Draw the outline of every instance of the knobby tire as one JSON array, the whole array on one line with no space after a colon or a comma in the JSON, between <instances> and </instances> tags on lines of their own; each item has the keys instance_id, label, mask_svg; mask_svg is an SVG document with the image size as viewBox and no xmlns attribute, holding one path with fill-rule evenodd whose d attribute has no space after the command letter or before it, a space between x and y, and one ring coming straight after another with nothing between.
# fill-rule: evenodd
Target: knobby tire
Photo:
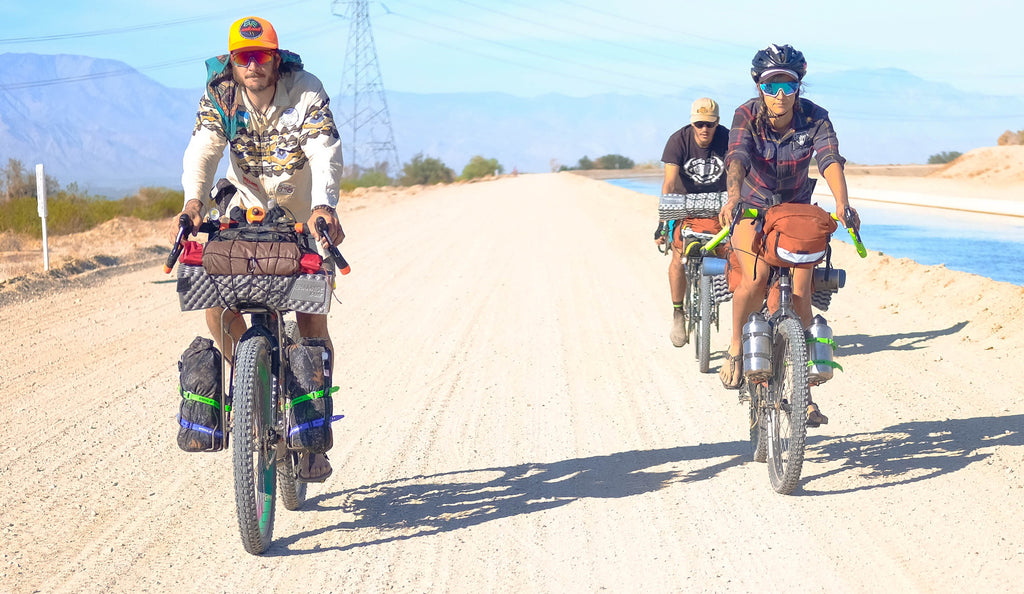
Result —
<instances>
[{"instance_id":1,"label":"knobby tire","mask_svg":"<svg viewBox=\"0 0 1024 594\"><path fill-rule=\"evenodd\" d=\"M758 463L763 463L767 461L767 433L765 409L765 384L761 383L753 384L747 381L744 388L749 396L749 421L750 425L749 434L751 445L753 449L753 460Z\"/></svg>"},{"instance_id":2,"label":"knobby tire","mask_svg":"<svg viewBox=\"0 0 1024 594\"><path fill-rule=\"evenodd\" d=\"M276 444L271 442L273 413L272 406L273 381L270 344L266 336L254 335L241 341L237 349L232 387L234 410L233 437L233 458L236 505L241 538L246 551L255 555L262 554L270 545L273 530L277 472L277 459Z\"/></svg>"},{"instance_id":3,"label":"knobby tire","mask_svg":"<svg viewBox=\"0 0 1024 594\"><path fill-rule=\"evenodd\" d=\"M764 413L768 434L769 475L773 489L780 494L791 494L799 483L804 455L806 432L806 409L810 397L806 363L807 355L803 326L798 319L784 318L778 322L773 334L772 377L768 385L767 405Z\"/></svg>"},{"instance_id":4,"label":"knobby tire","mask_svg":"<svg viewBox=\"0 0 1024 594\"><path fill-rule=\"evenodd\" d=\"M699 310L696 335L697 355L700 373L705 373L709 372L710 358L710 330L712 314L712 304L715 298L712 282L712 277L704 275L700 270L699 275L698 294Z\"/></svg>"}]
</instances>

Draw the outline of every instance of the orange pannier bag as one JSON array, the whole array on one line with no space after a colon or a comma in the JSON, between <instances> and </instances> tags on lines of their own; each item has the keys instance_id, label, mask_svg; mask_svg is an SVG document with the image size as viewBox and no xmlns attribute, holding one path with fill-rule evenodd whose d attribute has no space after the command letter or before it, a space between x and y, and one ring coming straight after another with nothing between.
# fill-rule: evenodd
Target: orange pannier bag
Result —
<instances>
[{"instance_id":1,"label":"orange pannier bag","mask_svg":"<svg viewBox=\"0 0 1024 594\"><path fill-rule=\"evenodd\" d=\"M784 203L769 208L765 215L762 233L755 240L754 245L759 248L759 255L768 265L801 268L812 268L824 259L827 253L830 236L837 228L837 224L826 211L814 204Z\"/></svg>"}]
</instances>

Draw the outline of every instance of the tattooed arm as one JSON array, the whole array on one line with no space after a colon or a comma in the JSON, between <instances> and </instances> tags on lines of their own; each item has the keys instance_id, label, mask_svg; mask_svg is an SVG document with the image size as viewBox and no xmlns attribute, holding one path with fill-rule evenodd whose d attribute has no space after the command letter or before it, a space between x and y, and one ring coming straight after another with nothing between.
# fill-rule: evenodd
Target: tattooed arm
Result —
<instances>
[{"instance_id":1,"label":"tattooed arm","mask_svg":"<svg viewBox=\"0 0 1024 594\"><path fill-rule=\"evenodd\" d=\"M727 171L727 201L723 206L719 214L719 220L724 228L732 224L733 217L733 213L740 200L740 190L747 173L741 162L734 160L729 163Z\"/></svg>"}]
</instances>

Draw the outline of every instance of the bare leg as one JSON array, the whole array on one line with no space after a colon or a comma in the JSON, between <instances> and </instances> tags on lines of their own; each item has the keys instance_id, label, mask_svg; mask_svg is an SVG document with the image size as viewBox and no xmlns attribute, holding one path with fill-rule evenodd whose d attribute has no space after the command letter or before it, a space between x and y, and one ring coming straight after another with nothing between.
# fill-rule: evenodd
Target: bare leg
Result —
<instances>
[{"instance_id":1,"label":"bare leg","mask_svg":"<svg viewBox=\"0 0 1024 594\"><path fill-rule=\"evenodd\" d=\"M811 324L812 320L812 305L811 296L813 292L813 269L793 269L793 284L794 310L800 318L804 328L808 328Z\"/></svg>"},{"instance_id":2,"label":"bare leg","mask_svg":"<svg viewBox=\"0 0 1024 594\"><path fill-rule=\"evenodd\" d=\"M673 316L670 339L674 346L681 347L687 344L689 337L685 327L686 313L683 306L687 289L687 280L682 258L684 247L681 242L681 223L676 223L670 245L671 253L668 274L671 296L673 303Z\"/></svg>"},{"instance_id":3,"label":"bare leg","mask_svg":"<svg viewBox=\"0 0 1024 594\"><path fill-rule=\"evenodd\" d=\"M735 226L732 233L732 246L738 256L742 278L740 283L733 294L732 304L733 314L733 326L729 351L730 355L740 355L742 344L742 329L751 313L760 310L765 298L769 268L762 260L756 259L751 249L752 242L755 232L753 222L749 220L741 220Z\"/></svg>"},{"instance_id":4,"label":"bare leg","mask_svg":"<svg viewBox=\"0 0 1024 594\"><path fill-rule=\"evenodd\" d=\"M211 334L222 352L225 359L230 362L233 356L234 345L240 340L246 329L245 320L240 313L228 310L225 314L223 308L215 307L206 310L206 321ZM222 312L224 314L222 327Z\"/></svg>"}]
</instances>

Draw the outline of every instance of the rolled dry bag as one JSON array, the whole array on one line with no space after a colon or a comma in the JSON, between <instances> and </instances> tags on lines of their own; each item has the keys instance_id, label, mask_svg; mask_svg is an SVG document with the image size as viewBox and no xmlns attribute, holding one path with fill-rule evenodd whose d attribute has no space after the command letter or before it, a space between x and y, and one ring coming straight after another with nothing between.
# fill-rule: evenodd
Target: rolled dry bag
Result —
<instances>
[{"instance_id":1,"label":"rolled dry bag","mask_svg":"<svg viewBox=\"0 0 1024 594\"><path fill-rule=\"evenodd\" d=\"M304 338L301 344L287 346L285 350L288 363L286 374L286 391L287 399L285 405L288 418L288 448L305 450L314 453L323 453L329 450L333 444L331 425L333 407L332 400L325 377L325 367L329 364L327 348L323 339Z\"/></svg>"},{"instance_id":2,"label":"rolled dry bag","mask_svg":"<svg viewBox=\"0 0 1024 594\"><path fill-rule=\"evenodd\" d=\"M178 417L179 429L177 440L180 448L187 452L210 451L219 451L225 447L222 399L222 374L221 353L210 339L197 336L182 355L179 364L181 404Z\"/></svg>"}]
</instances>

